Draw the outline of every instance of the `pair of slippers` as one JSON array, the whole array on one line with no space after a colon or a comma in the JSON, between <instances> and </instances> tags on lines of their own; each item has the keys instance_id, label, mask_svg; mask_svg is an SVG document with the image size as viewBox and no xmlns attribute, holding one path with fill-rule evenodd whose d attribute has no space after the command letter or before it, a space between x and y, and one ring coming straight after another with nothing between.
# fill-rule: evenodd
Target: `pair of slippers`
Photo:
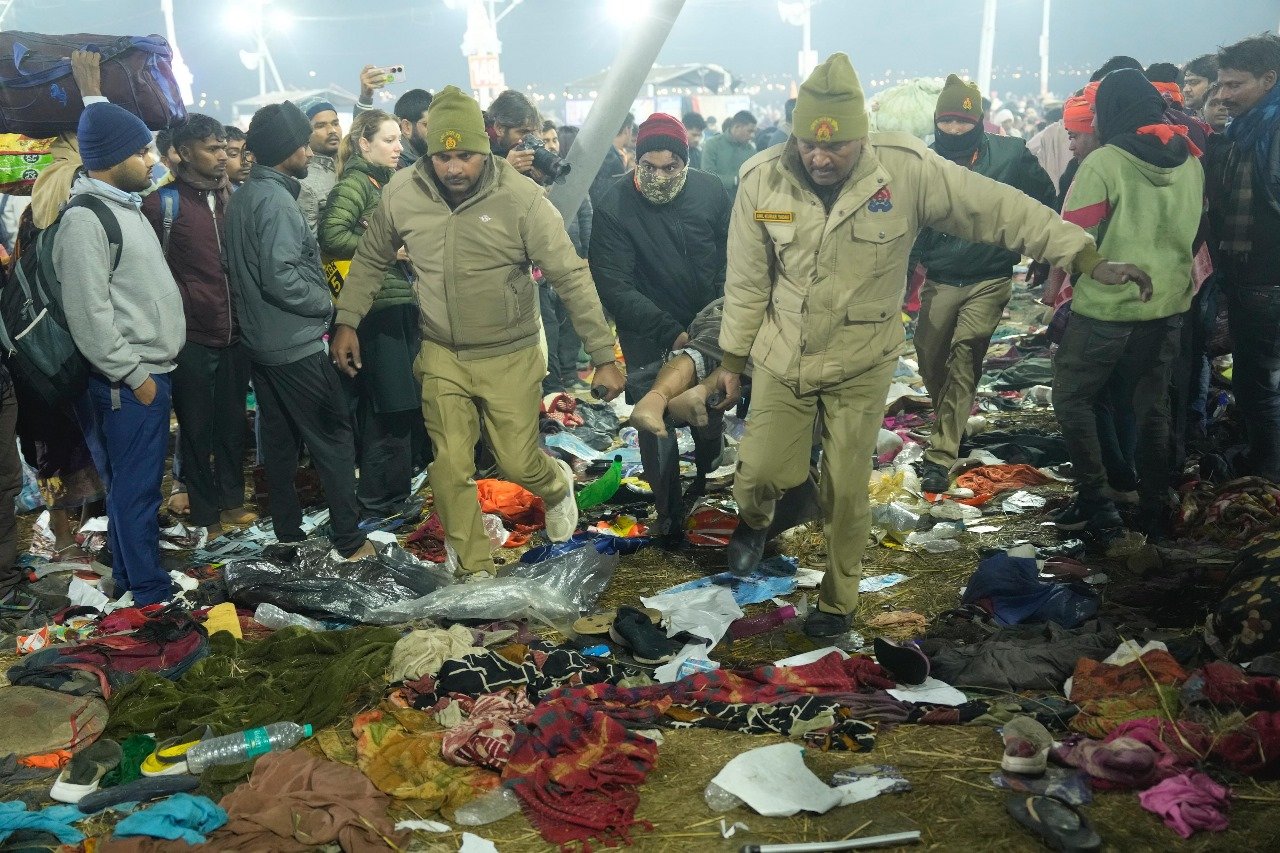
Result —
<instances>
[{"instance_id":1,"label":"pair of slippers","mask_svg":"<svg viewBox=\"0 0 1280 853\"><path fill-rule=\"evenodd\" d=\"M85 749L75 753L59 774L50 791L50 798L61 803L77 804L87 796L98 791L102 778L109 772L118 766L123 758L122 748L115 740L100 739Z\"/></svg>"}]
</instances>

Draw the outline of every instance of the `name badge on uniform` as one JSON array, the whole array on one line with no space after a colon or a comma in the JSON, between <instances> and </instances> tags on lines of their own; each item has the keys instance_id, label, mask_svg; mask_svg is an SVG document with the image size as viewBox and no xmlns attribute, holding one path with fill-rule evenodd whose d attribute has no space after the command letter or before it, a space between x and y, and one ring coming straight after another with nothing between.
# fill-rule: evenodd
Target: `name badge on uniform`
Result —
<instances>
[{"instance_id":1,"label":"name badge on uniform","mask_svg":"<svg viewBox=\"0 0 1280 853\"><path fill-rule=\"evenodd\" d=\"M792 223L794 219L794 214L790 211L755 210L754 215L754 220L758 222Z\"/></svg>"}]
</instances>

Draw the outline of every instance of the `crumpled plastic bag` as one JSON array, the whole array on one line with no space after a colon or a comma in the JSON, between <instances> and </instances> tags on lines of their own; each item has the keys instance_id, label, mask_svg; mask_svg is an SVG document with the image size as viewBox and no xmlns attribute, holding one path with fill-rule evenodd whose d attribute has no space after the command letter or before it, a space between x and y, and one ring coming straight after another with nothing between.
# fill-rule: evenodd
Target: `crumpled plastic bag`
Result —
<instances>
[{"instance_id":1,"label":"crumpled plastic bag","mask_svg":"<svg viewBox=\"0 0 1280 853\"><path fill-rule=\"evenodd\" d=\"M425 617L455 620L507 620L533 617L555 626L570 623L582 612L593 607L610 581L619 559L617 553L602 553L595 547L580 547L538 563L509 565L500 570L497 577L478 576L466 582L440 588L424 596L391 604L376 614L380 624L409 621Z\"/></svg>"},{"instance_id":2,"label":"crumpled plastic bag","mask_svg":"<svg viewBox=\"0 0 1280 853\"><path fill-rule=\"evenodd\" d=\"M249 608L267 602L290 612L325 619L334 619L363 624L392 624L398 620L381 618L378 613L408 599L416 599L454 583L453 577L441 568L418 560L396 544L387 544L378 549L376 556L350 562L328 558L329 545L326 540L309 540L297 545L297 557L292 563L284 564L260 556L228 562L224 567L224 578L231 601Z\"/></svg>"}]
</instances>

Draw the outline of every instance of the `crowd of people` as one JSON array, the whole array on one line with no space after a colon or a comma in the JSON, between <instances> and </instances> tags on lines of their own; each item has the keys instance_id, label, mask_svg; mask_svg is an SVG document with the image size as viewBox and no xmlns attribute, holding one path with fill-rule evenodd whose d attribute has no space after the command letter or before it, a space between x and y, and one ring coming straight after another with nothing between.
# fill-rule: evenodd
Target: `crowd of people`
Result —
<instances>
[{"instance_id":1,"label":"crowd of people","mask_svg":"<svg viewBox=\"0 0 1280 853\"><path fill-rule=\"evenodd\" d=\"M87 390L64 404L50 404L5 371L0 433L0 592L17 584L12 499L21 479L13 433L40 479L60 560L81 560L74 519L107 510L113 591L145 606L171 597L157 542L172 411L179 424L169 508L212 536L257 519L245 505L246 394L256 395L256 441L276 537L284 544L305 538L295 478L305 453L324 487L335 560L359 560L375 553L361 523L414 508L411 479L425 465L447 541L465 573L494 569L473 481L484 459L546 503L548 538L564 542L578 527L573 470L541 449L537 419L544 394L627 395L656 509L653 533L672 546L682 540L686 504L672 424L693 427L698 491L723 458L723 411L750 407L733 485L740 521L729 544L729 567L744 575L757 567L769 537L804 518L823 519L828 569L805 631L820 638L849 630L870 523L867 485L887 391L905 339L900 310L912 279L921 305L913 344L936 414L921 472L926 492L947 493L987 347L1006 309L1022 258L1033 260L1028 281L1058 313L1052 403L1070 453L1077 496L1055 524L1102 538L1130 523L1155 540L1168 531L1171 481L1205 435L1211 327L1224 305L1234 341L1233 389L1249 448L1223 465L1280 482L1280 299L1280 38L1262 34L1179 65L1114 57L1060 107L993 108L976 86L952 74L937 100L931 144L904 133L870 133L863 90L849 57L838 52L817 67L769 127L745 110L716 123L694 112L624 120L576 216L560 218L529 139L567 155L578 129L544 119L526 95L506 90L486 110L456 86L406 91L388 113L373 106L382 73L367 66L349 131L332 102L267 104L243 131L197 113L155 139L139 117L99 96L97 54L77 52L71 60L86 105L76 134L62 134L17 236L18 255L56 224L52 258L68 329L90 368Z\"/></svg>"}]
</instances>

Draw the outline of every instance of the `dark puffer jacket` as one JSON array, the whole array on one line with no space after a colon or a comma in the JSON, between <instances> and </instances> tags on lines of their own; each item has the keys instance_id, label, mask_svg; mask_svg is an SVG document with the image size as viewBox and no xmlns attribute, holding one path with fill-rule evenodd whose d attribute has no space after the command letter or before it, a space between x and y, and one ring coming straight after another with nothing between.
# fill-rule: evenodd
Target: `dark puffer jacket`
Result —
<instances>
[{"instance_id":1,"label":"dark puffer jacket","mask_svg":"<svg viewBox=\"0 0 1280 853\"><path fill-rule=\"evenodd\" d=\"M1014 265L1020 260L1020 255L998 246L972 242L932 229L922 230L912 251L912 261L919 261L927 267L929 280L948 285L965 286L996 278L1010 276ZM1057 194L1051 179L1021 139L987 134L979 145L976 160L970 168L975 173L1015 188L1043 204L1054 207Z\"/></svg>"},{"instance_id":2,"label":"dark puffer jacket","mask_svg":"<svg viewBox=\"0 0 1280 853\"><path fill-rule=\"evenodd\" d=\"M589 258L592 273L603 305L616 321L619 338L628 363L638 367L659 359L706 305L723 295L726 265L726 246L731 207L727 193L716 176L691 168L681 193L667 204L656 205L643 198L629 172L602 196L594 212Z\"/></svg>"},{"instance_id":3,"label":"dark puffer jacket","mask_svg":"<svg viewBox=\"0 0 1280 853\"><path fill-rule=\"evenodd\" d=\"M382 189L394 173L389 167L372 164L362 157L357 156L346 162L341 176L328 197L318 230L318 239L323 258L333 260L349 260L354 257L357 246L366 229L368 219L376 209L381 199ZM371 309L375 311L393 305L413 304L414 300L412 288L401 263L395 263L388 268Z\"/></svg>"}]
</instances>

